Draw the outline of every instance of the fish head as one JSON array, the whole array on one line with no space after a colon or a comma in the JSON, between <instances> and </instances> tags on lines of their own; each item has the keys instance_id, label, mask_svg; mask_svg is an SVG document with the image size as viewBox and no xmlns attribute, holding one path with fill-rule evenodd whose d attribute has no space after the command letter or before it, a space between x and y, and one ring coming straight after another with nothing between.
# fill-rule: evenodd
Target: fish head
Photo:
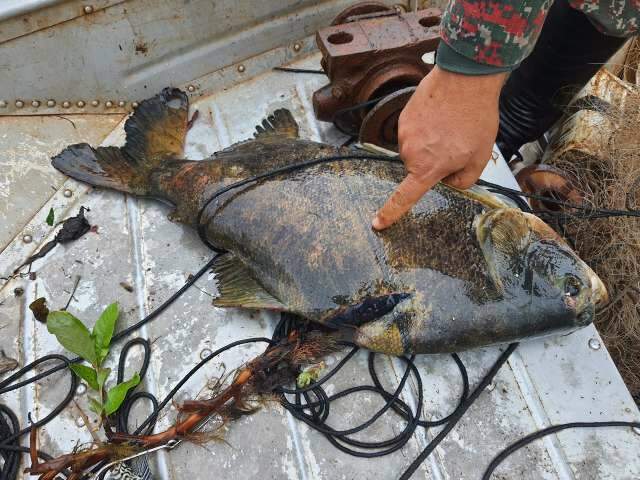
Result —
<instances>
[{"instance_id":1,"label":"fish head","mask_svg":"<svg viewBox=\"0 0 640 480\"><path fill-rule=\"evenodd\" d=\"M476 234L496 288L506 299L512 299L519 305L527 305L528 313L543 316L551 321L572 328L586 326L592 322L596 308L608 302L608 295L605 285L595 272L588 266L552 228L535 215L512 208L499 208L485 212L476 219Z\"/></svg>"}]
</instances>

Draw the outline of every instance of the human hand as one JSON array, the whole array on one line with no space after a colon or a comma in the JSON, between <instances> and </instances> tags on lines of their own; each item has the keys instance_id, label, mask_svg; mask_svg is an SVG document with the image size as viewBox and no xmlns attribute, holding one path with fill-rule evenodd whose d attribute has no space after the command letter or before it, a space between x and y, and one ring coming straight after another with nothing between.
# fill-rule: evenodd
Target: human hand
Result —
<instances>
[{"instance_id":1,"label":"human hand","mask_svg":"<svg viewBox=\"0 0 640 480\"><path fill-rule=\"evenodd\" d=\"M441 180L455 188L464 189L473 185L490 159L498 128L498 103L500 90L506 77L504 73L488 75L472 76L459 74L440 69L436 66L421 82L400 115L398 127L399 152L408 174L377 214L372 223L374 229L379 230L389 227L416 204L425 193Z\"/></svg>"}]
</instances>

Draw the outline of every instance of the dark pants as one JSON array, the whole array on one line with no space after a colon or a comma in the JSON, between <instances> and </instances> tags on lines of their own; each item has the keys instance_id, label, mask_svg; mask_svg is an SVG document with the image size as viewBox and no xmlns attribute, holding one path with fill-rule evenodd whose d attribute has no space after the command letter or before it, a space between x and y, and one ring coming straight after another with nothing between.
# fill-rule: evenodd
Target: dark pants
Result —
<instances>
[{"instance_id":1,"label":"dark pants","mask_svg":"<svg viewBox=\"0 0 640 480\"><path fill-rule=\"evenodd\" d=\"M500 98L500 121L497 143L504 157L509 160L523 144L536 140L558 120L571 99L624 43L625 39L606 35L599 32L584 14L571 8L565 0L556 0L551 7L534 50L510 76L502 90Z\"/></svg>"}]
</instances>

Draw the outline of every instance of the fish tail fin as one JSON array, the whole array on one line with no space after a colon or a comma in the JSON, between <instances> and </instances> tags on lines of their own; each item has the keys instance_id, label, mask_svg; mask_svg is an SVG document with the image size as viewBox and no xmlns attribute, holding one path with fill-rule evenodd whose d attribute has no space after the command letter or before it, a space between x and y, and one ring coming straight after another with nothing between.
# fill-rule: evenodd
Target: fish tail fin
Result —
<instances>
[{"instance_id":1,"label":"fish tail fin","mask_svg":"<svg viewBox=\"0 0 640 480\"><path fill-rule=\"evenodd\" d=\"M94 148L85 143L70 146L52 159L52 165L63 173L76 179L96 186L100 186L138 195L149 195L151 191L151 173L168 161L182 158L188 121L188 99L185 93L178 89L166 88L156 96L140 103L125 124L126 142L123 147L102 147Z\"/></svg>"},{"instance_id":2,"label":"fish tail fin","mask_svg":"<svg viewBox=\"0 0 640 480\"><path fill-rule=\"evenodd\" d=\"M140 195L145 195L147 189L133 181L137 176L136 165L125 156L122 149L117 147L100 147L96 149L85 143L70 145L58 155L52 158L52 165L61 172L78 180L97 186L109 188L128 193Z\"/></svg>"}]
</instances>

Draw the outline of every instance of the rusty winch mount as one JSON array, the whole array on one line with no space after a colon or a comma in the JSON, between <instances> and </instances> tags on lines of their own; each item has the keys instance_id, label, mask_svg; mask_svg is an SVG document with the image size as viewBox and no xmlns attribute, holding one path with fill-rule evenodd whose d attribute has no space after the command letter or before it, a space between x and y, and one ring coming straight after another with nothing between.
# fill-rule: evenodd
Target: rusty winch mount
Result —
<instances>
[{"instance_id":1,"label":"rusty winch mount","mask_svg":"<svg viewBox=\"0 0 640 480\"><path fill-rule=\"evenodd\" d=\"M439 27L441 19L441 10L432 8L407 13L379 2L362 2L347 9L338 15L331 26L318 31L316 41L322 54L322 66L331 82L313 94L314 111L318 120L334 122L340 129L355 133L360 132L361 140L391 149L397 148L397 121L400 112L410 97L413 89L431 69L433 64L424 62L425 55L435 51L439 43ZM382 97L381 102L371 102Z\"/></svg>"},{"instance_id":2,"label":"rusty winch mount","mask_svg":"<svg viewBox=\"0 0 640 480\"><path fill-rule=\"evenodd\" d=\"M584 198L576 186L577 182L568 173L550 165L540 164L535 164L521 169L516 175L516 179L523 192L549 198L552 200L563 202L572 205L584 205ZM548 211L552 212L565 210L567 213L575 211L574 209L551 201L546 201L541 199L531 198L530 205L534 211Z\"/></svg>"}]
</instances>

